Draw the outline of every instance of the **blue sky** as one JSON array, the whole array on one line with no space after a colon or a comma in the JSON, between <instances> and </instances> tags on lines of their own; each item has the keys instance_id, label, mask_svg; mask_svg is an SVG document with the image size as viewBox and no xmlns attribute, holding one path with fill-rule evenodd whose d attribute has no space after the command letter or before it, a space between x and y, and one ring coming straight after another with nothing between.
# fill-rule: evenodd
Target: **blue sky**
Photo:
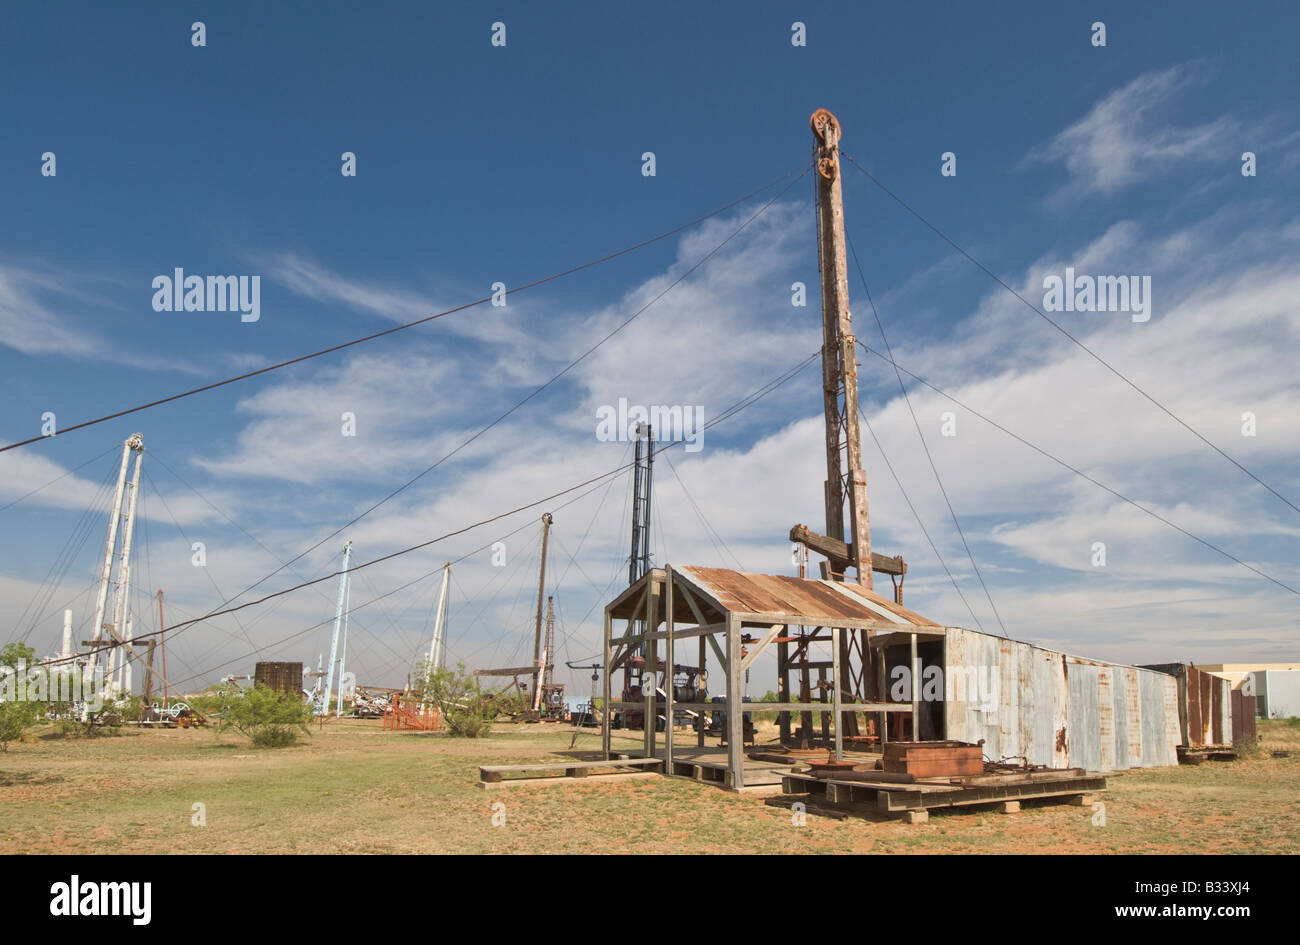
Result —
<instances>
[{"instance_id":1,"label":"blue sky","mask_svg":"<svg viewBox=\"0 0 1300 945\"><path fill-rule=\"evenodd\" d=\"M808 161L810 112L828 106L844 125L844 150L1033 302L1053 271L1152 275L1155 302L1148 324L1113 313L1061 313L1062 325L1298 505L1295 349L1300 146L1293 4L1253 4L1247 16L1210 4L912 5L883 9L826 4L658 5L614 13L599 5L283 4L190 10L162 4L29 6L11 12L0 45L0 379L5 443L35 435L47 410L62 426L403 322L601 256L699 216ZM0 455L1 506L143 431L146 444L147 589L164 587L176 617L200 614L326 535L499 415L679 276L762 205L753 201L684 234L530 292L290 369ZM1300 517L1104 371L850 168L845 183L847 224L899 362L1021 435L1292 586L1297 582ZM922 389L911 403L1010 636L1129 662L1294 658L1295 597L1119 502ZM618 401L701 405L709 418L818 348L819 322L811 182L805 177L727 247L565 378L436 472L347 532L364 561L561 489L624 462L625 444L596 442L595 410ZM659 464L656 560L789 573L788 526L821 523L820 398L813 369L707 434L705 449ZM976 612L963 607L868 436L865 443L876 548L912 561L907 604L941 622L995 627L890 371L865 358L862 403L921 518ZM450 652L475 666L525 649L538 509L373 570L354 584L353 603L407 582L522 526L503 570L479 553L456 567ZM626 481L555 512L564 658L596 653L598 601L624 567ZM174 649L190 684L251 669L252 654L314 662L327 630L276 642L331 615L329 585L186 632ZM111 454L0 513L0 605L16 622L116 461ZM356 613L355 664L362 683L399 684L419 651L435 587L431 578ZM155 313L150 280L179 266L192 274L261 275L261 320L245 325L232 313ZM81 627L103 525L98 518L29 637L51 650L67 599ZM343 535L266 583L270 590L332 570ZM851 286L858 337L879 341L855 272ZM207 573L193 569L183 533L209 546ZM808 308L790 306L791 282L810 285ZM958 437L940 437L940 413L957 412ZM357 414L358 437L339 436L341 412ZM1240 435L1242 412L1258 414L1258 437ZM1108 566L1090 565L1092 542L1107 542ZM1258 176L1241 176L1241 152L1257 153ZM341 152L357 154L357 177L340 175ZM207 47L190 46L193 20L205 21ZM939 175L942 152L956 152L957 176ZM807 47L790 45L793 21L806 23ZM714 545L687 492L727 544ZM43 152L56 153L57 177L40 175ZM656 153L656 177L641 175L642 152ZM506 22L506 47L489 44L496 20ZM1106 23L1107 46L1089 42L1096 20Z\"/></svg>"}]
</instances>

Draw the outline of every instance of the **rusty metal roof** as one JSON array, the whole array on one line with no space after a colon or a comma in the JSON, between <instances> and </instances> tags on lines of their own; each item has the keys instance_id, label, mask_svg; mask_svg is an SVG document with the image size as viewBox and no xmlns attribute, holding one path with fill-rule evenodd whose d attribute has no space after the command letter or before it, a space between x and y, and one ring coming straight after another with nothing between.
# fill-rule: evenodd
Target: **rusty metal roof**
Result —
<instances>
[{"instance_id":1,"label":"rusty metal roof","mask_svg":"<svg viewBox=\"0 0 1300 945\"><path fill-rule=\"evenodd\" d=\"M693 566L681 566L674 568L729 612L796 616L821 625L833 625L838 621L886 621L920 626L936 627L940 625L856 583L831 581L741 572L732 570Z\"/></svg>"}]
</instances>

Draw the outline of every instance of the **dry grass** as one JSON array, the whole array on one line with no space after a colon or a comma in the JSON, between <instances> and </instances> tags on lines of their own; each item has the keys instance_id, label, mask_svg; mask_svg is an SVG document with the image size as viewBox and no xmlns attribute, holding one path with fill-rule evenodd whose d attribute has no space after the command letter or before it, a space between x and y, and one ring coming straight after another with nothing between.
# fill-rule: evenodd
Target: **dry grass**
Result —
<instances>
[{"instance_id":1,"label":"dry grass","mask_svg":"<svg viewBox=\"0 0 1300 945\"><path fill-rule=\"evenodd\" d=\"M555 760L549 753L567 748L569 732L557 726L499 726L487 740L458 740L436 735L382 732L377 722L331 722L299 747L274 751L253 750L245 740L199 731L152 731L98 739L34 739L0 755L0 852L282 853L303 852L787 852L1267 852L1300 853L1300 728L1285 722L1261 723L1266 749L1290 748L1293 757L1273 760L1268 749L1252 761L1127 772L1113 778L1104 796L1106 825L1094 827L1091 808L1039 806L1012 816L980 811L936 815L925 825L809 817L805 827L793 826L789 812L766 806L760 797L740 796L678 778L483 791L476 787L478 764ZM505 802L506 825L493 828L491 803ZM193 804L205 804L207 827L191 826ZM578 744L591 749L597 739L588 733Z\"/></svg>"}]
</instances>

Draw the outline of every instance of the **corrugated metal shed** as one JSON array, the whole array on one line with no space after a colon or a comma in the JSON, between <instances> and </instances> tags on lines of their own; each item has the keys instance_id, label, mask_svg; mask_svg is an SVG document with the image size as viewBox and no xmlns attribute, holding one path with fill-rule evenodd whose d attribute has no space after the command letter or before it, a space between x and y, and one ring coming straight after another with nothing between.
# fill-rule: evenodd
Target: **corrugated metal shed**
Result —
<instances>
[{"instance_id":1,"label":"corrugated metal shed","mask_svg":"<svg viewBox=\"0 0 1300 945\"><path fill-rule=\"evenodd\" d=\"M716 568L681 566L673 568L678 578L688 583L710 622L728 614L756 615L797 625L883 628L919 633L942 645L944 684L941 738L984 743L984 753L993 759L1023 758L1030 764L1103 770L1176 764L1180 734L1178 681L1165 673L1077 657L1025 643L960 628L947 628L855 583L748 573ZM612 617L635 619L654 574L648 574L613 601L608 609ZM688 614L687 601L673 599L678 614Z\"/></svg>"},{"instance_id":2,"label":"corrugated metal shed","mask_svg":"<svg viewBox=\"0 0 1300 945\"><path fill-rule=\"evenodd\" d=\"M1151 665L1144 668L1169 674L1177 680L1178 691L1176 708L1178 713L1182 745L1198 748L1231 744L1233 728L1232 713L1232 685L1230 680L1185 664L1177 663Z\"/></svg>"},{"instance_id":3,"label":"corrugated metal shed","mask_svg":"<svg viewBox=\"0 0 1300 945\"><path fill-rule=\"evenodd\" d=\"M985 740L984 753L993 759L1022 758L1031 764L1104 770L1176 764L1181 734L1178 716L1178 687L1176 679L1163 673L1072 656L1025 643L958 628L947 628L944 665L946 680L945 720L946 738L967 741Z\"/></svg>"}]
</instances>

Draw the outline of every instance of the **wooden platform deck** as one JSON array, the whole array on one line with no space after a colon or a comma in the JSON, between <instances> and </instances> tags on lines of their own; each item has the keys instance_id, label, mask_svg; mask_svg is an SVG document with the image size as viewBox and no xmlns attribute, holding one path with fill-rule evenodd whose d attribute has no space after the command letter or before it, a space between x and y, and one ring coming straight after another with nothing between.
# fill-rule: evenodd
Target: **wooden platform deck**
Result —
<instances>
[{"instance_id":1,"label":"wooden platform deck","mask_svg":"<svg viewBox=\"0 0 1300 945\"><path fill-rule=\"evenodd\" d=\"M807 807L810 813L820 813L827 807L845 814L862 816L872 814L897 817L911 823L921 823L928 819L930 810L970 806L995 805L1004 813L1019 812L1021 800L1030 799L1055 799L1083 806L1091 801L1089 794L1106 789L1106 778L1098 774L1077 769L1063 771L1046 771L1027 774L995 774L948 779L919 779L910 783L826 779L791 771L782 775L782 793L786 795L784 807L792 796L801 796L816 803ZM860 772L858 776L869 777L869 772Z\"/></svg>"},{"instance_id":2,"label":"wooden platform deck","mask_svg":"<svg viewBox=\"0 0 1300 945\"><path fill-rule=\"evenodd\" d=\"M673 770L669 774L733 789L732 779L728 766L728 755L725 747L692 747L674 747ZM760 749L750 749L744 760L744 786L741 790L746 792L771 793L782 789L784 775L807 765L809 758L804 755L794 755L787 757ZM868 767L881 757L878 753L845 752L845 758ZM810 753L817 760L825 760L826 751ZM661 748L656 754L666 761L666 752Z\"/></svg>"}]
</instances>

